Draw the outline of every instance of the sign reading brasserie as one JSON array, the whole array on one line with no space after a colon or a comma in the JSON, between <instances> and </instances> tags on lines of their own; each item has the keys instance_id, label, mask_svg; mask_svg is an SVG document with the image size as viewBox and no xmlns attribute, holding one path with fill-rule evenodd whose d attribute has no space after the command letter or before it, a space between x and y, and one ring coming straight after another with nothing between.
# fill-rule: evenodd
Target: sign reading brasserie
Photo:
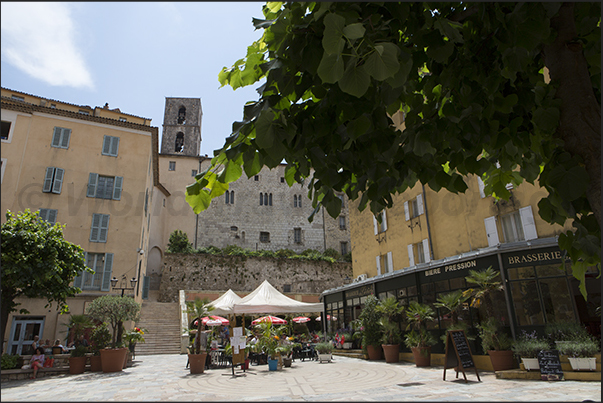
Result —
<instances>
[{"instance_id":1,"label":"sign reading brasserie","mask_svg":"<svg viewBox=\"0 0 603 403\"><path fill-rule=\"evenodd\" d=\"M505 254L503 258L503 264L507 267L513 267L557 263L561 263L563 258L562 252L557 249L543 249L536 251L532 250L528 251Z\"/></svg>"}]
</instances>

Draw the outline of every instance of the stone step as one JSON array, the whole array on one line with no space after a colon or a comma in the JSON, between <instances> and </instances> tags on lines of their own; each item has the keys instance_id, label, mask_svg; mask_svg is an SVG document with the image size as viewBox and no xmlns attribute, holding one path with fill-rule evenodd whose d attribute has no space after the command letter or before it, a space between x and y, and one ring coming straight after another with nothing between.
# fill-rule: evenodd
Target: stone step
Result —
<instances>
[{"instance_id":1,"label":"stone step","mask_svg":"<svg viewBox=\"0 0 603 403\"><path fill-rule=\"evenodd\" d=\"M148 302L142 304L140 319L137 323L138 327L148 329L144 336L146 342L137 344L135 352L138 355L173 354L180 354L180 337L181 333L179 303L170 303Z\"/></svg>"}]
</instances>

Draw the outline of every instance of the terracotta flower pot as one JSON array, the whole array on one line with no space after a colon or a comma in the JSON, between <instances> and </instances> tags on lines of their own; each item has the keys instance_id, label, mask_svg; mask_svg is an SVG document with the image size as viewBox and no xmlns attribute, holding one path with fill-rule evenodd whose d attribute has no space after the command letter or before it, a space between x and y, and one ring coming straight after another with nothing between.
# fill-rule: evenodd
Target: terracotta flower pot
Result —
<instances>
[{"instance_id":1,"label":"terracotta flower pot","mask_svg":"<svg viewBox=\"0 0 603 403\"><path fill-rule=\"evenodd\" d=\"M399 349L400 345L398 344L388 345L390 344L384 344L382 345L383 351L383 355L384 353L386 363L392 363L399 362Z\"/></svg>"},{"instance_id":2,"label":"terracotta flower pot","mask_svg":"<svg viewBox=\"0 0 603 403\"><path fill-rule=\"evenodd\" d=\"M123 371L124 361L126 360L128 348L119 348L117 349L100 349L102 371L106 373Z\"/></svg>"},{"instance_id":3,"label":"terracotta flower pot","mask_svg":"<svg viewBox=\"0 0 603 403\"><path fill-rule=\"evenodd\" d=\"M430 366L431 352L431 347L415 347L411 348L413 355L414 360L417 367L425 367Z\"/></svg>"},{"instance_id":4,"label":"terracotta flower pot","mask_svg":"<svg viewBox=\"0 0 603 403\"><path fill-rule=\"evenodd\" d=\"M207 356L207 352L203 352L199 354L188 354L189 361L190 365L190 374L199 374L204 373L205 365Z\"/></svg>"},{"instance_id":5,"label":"terracotta flower pot","mask_svg":"<svg viewBox=\"0 0 603 403\"><path fill-rule=\"evenodd\" d=\"M487 352L490 358L492 365L494 371L498 371L507 370L515 368L514 362L513 351L511 350L488 350Z\"/></svg>"},{"instance_id":6,"label":"terracotta flower pot","mask_svg":"<svg viewBox=\"0 0 603 403\"><path fill-rule=\"evenodd\" d=\"M85 370L86 362L88 357L84 356L85 357L69 357L69 373L72 374L80 374L84 372Z\"/></svg>"},{"instance_id":7,"label":"terracotta flower pot","mask_svg":"<svg viewBox=\"0 0 603 403\"><path fill-rule=\"evenodd\" d=\"M90 356L90 368L92 372L98 372L102 371L102 369L101 356L99 355L97 356Z\"/></svg>"},{"instance_id":8,"label":"terracotta flower pot","mask_svg":"<svg viewBox=\"0 0 603 403\"><path fill-rule=\"evenodd\" d=\"M367 345L367 351L369 360L379 360L383 358L382 351L383 353L381 346L379 346Z\"/></svg>"}]
</instances>

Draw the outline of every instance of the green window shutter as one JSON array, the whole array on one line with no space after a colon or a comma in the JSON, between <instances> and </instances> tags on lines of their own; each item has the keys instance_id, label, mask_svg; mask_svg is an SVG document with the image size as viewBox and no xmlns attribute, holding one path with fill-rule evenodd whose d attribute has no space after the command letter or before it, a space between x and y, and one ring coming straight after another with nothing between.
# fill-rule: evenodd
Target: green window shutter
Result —
<instances>
[{"instance_id":1,"label":"green window shutter","mask_svg":"<svg viewBox=\"0 0 603 403\"><path fill-rule=\"evenodd\" d=\"M106 253L105 256L105 262L103 275L101 287L101 291L110 291L110 282L112 274L113 253Z\"/></svg>"},{"instance_id":2,"label":"green window shutter","mask_svg":"<svg viewBox=\"0 0 603 403\"><path fill-rule=\"evenodd\" d=\"M49 192L52 190L52 186L55 168L53 167L47 167L43 186L43 192Z\"/></svg>"},{"instance_id":3,"label":"green window shutter","mask_svg":"<svg viewBox=\"0 0 603 403\"><path fill-rule=\"evenodd\" d=\"M103 143L102 154L105 155L109 155L110 149L111 137L106 135L104 137Z\"/></svg>"},{"instance_id":4,"label":"green window shutter","mask_svg":"<svg viewBox=\"0 0 603 403\"><path fill-rule=\"evenodd\" d=\"M117 176L116 178L115 176L115 182L113 192L113 199L116 200L120 200L121 198L123 183L123 177L121 177Z\"/></svg>"},{"instance_id":5,"label":"green window shutter","mask_svg":"<svg viewBox=\"0 0 603 403\"><path fill-rule=\"evenodd\" d=\"M52 193L60 194L62 189L62 185L64 176L64 169L59 168L55 168L55 172L54 181L52 189Z\"/></svg>"},{"instance_id":6,"label":"green window shutter","mask_svg":"<svg viewBox=\"0 0 603 403\"><path fill-rule=\"evenodd\" d=\"M110 216L108 215L101 215L99 235L99 242L106 242L107 240L108 230L109 220Z\"/></svg>"},{"instance_id":7,"label":"green window shutter","mask_svg":"<svg viewBox=\"0 0 603 403\"><path fill-rule=\"evenodd\" d=\"M54 130L52 139L51 146L55 147L59 147L61 143L61 137L62 129L58 127L55 127Z\"/></svg>"},{"instance_id":8,"label":"green window shutter","mask_svg":"<svg viewBox=\"0 0 603 403\"><path fill-rule=\"evenodd\" d=\"M150 277L148 276L144 276L143 279L142 295L142 299L148 299L150 286Z\"/></svg>"},{"instance_id":9,"label":"green window shutter","mask_svg":"<svg viewBox=\"0 0 603 403\"><path fill-rule=\"evenodd\" d=\"M87 191L86 197L95 197L96 193L96 189L99 175L95 173L90 173L89 175L89 179Z\"/></svg>"},{"instance_id":10,"label":"green window shutter","mask_svg":"<svg viewBox=\"0 0 603 403\"><path fill-rule=\"evenodd\" d=\"M61 147L64 148L68 148L69 146L70 137L71 129L62 128L62 132Z\"/></svg>"},{"instance_id":11,"label":"green window shutter","mask_svg":"<svg viewBox=\"0 0 603 403\"><path fill-rule=\"evenodd\" d=\"M90 241L93 242L98 242L100 226L100 222L102 217L102 214L93 214L91 230L90 237Z\"/></svg>"}]
</instances>

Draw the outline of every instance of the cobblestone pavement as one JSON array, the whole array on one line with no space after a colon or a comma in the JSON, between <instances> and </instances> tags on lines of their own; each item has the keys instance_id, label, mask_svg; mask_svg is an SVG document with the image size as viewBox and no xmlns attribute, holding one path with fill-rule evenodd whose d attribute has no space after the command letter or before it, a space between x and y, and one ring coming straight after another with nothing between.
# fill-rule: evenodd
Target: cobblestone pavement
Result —
<instances>
[{"instance_id":1,"label":"cobblestone pavement","mask_svg":"<svg viewBox=\"0 0 603 403\"><path fill-rule=\"evenodd\" d=\"M443 381L443 367L417 368L412 362L389 363L337 356L329 363L296 360L291 367L276 371L268 371L268 365L253 366L245 373L239 370L234 373L245 375L233 377L231 368L207 369L204 374L192 375L186 367L187 355L148 355L137 356L133 366L117 373L88 372L78 375L64 375L33 380L3 381L1 385L1 401L194 401L548 401L601 401L601 382L515 380L497 379L492 372L480 371L481 383L473 372L467 372L467 384L460 373L458 380L451 368Z\"/></svg>"}]
</instances>

